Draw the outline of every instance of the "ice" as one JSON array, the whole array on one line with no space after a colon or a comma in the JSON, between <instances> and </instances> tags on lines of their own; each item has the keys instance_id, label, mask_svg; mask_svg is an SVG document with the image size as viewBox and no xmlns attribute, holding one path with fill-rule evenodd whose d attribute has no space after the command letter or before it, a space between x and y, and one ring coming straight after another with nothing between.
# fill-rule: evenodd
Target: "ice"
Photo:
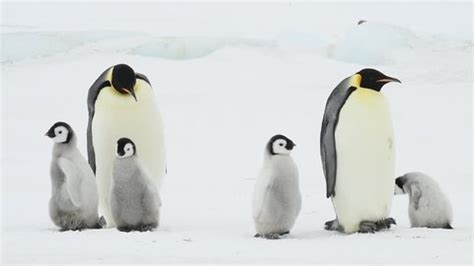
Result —
<instances>
[{"instance_id":1,"label":"ice","mask_svg":"<svg viewBox=\"0 0 474 266\"><path fill-rule=\"evenodd\" d=\"M155 37L133 49L129 52L132 54L178 60L191 59L202 57L210 54L222 48L237 46L246 46L259 48L263 46L269 46L273 43L263 40L241 39L234 39L206 37Z\"/></svg>"},{"instance_id":2,"label":"ice","mask_svg":"<svg viewBox=\"0 0 474 266\"><path fill-rule=\"evenodd\" d=\"M390 25L378 23L374 23L369 21L358 25L354 25L339 42L335 44L332 52L331 57L338 60L365 65L381 65L393 63L398 55L405 53L411 53L416 48L422 46L421 42L415 34L408 30Z\"/></svg>"},{"instance_id":3,"label":"ice","mask_svg":"<svg viewBox=\"0 0 474 266\"><path fill-rule=\"evenodd\" d=\"M65 32L45 32L23 31L23 27L20 27L21 31L2 33L2 46L1 61L3 62L10 63L21 60L38 58L39 57L51 56L60 53L65 53L71 50L87 43L91 43L106 40L133 36L135 34L113 31L87 31Z\"/></svg>"}]
</instances>

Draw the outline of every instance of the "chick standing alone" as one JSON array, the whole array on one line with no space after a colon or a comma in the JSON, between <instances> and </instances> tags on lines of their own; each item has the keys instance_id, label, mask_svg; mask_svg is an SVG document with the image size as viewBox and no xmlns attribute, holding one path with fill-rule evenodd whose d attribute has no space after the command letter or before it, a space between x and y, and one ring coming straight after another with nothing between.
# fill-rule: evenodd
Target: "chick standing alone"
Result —
<instances>
[{"instance_id":1,"label":"chick standing alone","mask_svg":"<svg viewBox=\"0 0 474 266\"><path fill-rule=\"evenodd\" d=\"M118 230L128 232L133 230L142 231L154 230L159 224L159 210L161 203L157 187L143 166L136 154L136 147L133 141L127 138L122 138L117 141L117 157L114 162L111 188L110 203L112 215Z\"/></svg>"},{"instance_id":2,"label":"chick standing alone","mask_svg":"<svg viewBox=\"0 0 474 266\"><path fill-rule=\"evenodd\" d=\"M257 179L254 195L253 208L253 217L255 226L257 233L254 237L263 237L269 239L277 239L281 236L289 233L301 209L301 196L299 188L298 171L297 167L290 155L290 153L295 145L291 140L282 135L275 135L270 139L265 148L264 165Z\"/></svg>"},{"instance_id":3,"label":"chick standing alone","mask_svg":"<svg viewBox=\"0 0 474 266\"><path fill-rule=\"evenodd\" d=\"M87 228L99 228L106 222L98 218L98 193L94 175L89 165L76 146L77 140L74 132L68 124L63 122L56 122L45 135L49 137L55 142L52 154L53 155L50 170L52 185L52 195L49 204L49 208L50 216L54 224L61 228L62 231L69 230L79 230Z\"/></svg>"},{"instance_id":4,"label":"chick standing alone","mask_svg":"<svg viewBox=\"0 0 474 266\"><path fill-rule=\"evenodd\" d=\"M409 216L411 227L420 227L437 228L452 229L452 208L448 199L434 179L425 174L418 172L411 172L397 178L395 182L396 184L395 194L409 194Z\"/></svg>"}]
</instances>

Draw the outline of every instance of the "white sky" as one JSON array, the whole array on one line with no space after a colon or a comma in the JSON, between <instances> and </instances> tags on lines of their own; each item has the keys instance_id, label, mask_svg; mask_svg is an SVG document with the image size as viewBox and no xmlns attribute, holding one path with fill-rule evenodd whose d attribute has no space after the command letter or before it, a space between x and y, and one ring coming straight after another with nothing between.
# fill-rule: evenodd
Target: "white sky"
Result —
<instances>
[{"instance_id":1,"label":"white sky","mask_svg":"<svg viewBox=\"0 0 474 266\"><path fill-rule=\"evenodd\" d=\"M270 38L281 32L290 31L306 32L332 35L345 28L354 25L359 19L384 22L405 27L419 31L472 40L472 2L417 2L413 3L403 2L348 2L272 3L250 3L246 2L234 3L136 3L129 2L119 3L97 3L87 2L65 3L51 2L41 3L2 3L2 25L10 26L15 25L40 27L29 30L130 30L151 32L162 35L208 35Z\"/></svg>"}]
</instances>

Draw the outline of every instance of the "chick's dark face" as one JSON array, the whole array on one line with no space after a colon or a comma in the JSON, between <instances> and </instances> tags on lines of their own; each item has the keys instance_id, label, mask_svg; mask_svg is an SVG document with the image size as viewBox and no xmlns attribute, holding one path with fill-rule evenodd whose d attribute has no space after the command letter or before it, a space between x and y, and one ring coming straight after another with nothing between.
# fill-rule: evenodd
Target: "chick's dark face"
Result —
<instances>
[{"instance_id":1,"label":"chick's dark face","mask_svg":"<svg viewBox=\"0 0 474 266\"><path fill-rule=\"evenodd\" d=\"M401 83L398 79L387 76L379 71L374 69L367 68L362 70L355 74L360 76L360 87L365 88L371 89L376 91L380 91L385 84L392 82L396 82Z\"/></svg>"},{"instance_id":2,"label":"chick's dark face","mask_svg":"<svg viewBox=\"0 0 474 266\"><path fill-rule=\"evenodd\" d=\"M135 95L134 88L136 81L136 75L133 69L129 66L125 64L121 64L114 66L112 73L112 78L111 82L114 89L123 94L129 94L137 100Z\"/></svg>"}]
</instances>

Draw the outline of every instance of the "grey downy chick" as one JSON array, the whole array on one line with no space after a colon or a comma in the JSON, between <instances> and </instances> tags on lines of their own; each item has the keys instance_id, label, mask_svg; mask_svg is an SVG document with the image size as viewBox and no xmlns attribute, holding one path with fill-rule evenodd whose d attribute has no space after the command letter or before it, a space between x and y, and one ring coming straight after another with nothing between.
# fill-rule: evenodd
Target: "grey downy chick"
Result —
<instances>
[{"instance_id":1,"label":"grey downy chick","mask_svg":"<svg viewBox=\"0 0 474 266\"><path fill-rule=\"evenodd\" d=\"M118 230L126 232L135 231L150 231L159 226L159 210L161 202L156 185L153 183L152 178L142 164L137 153L137 149L133 141L127 138L122 138L117 141L117 152L113 167L113 172L111 188L110 201L111 210L113 219Z\"/></svg>"},{"instance_id":2,"label":"grey downy chick","mask_svg":"<svg viewBox=\"0 0 474 266\"><path fill-rule=\"evenodd\" d=\"M284 235L288 234L292 228L301 209L301 196L299 187L298 170L290 154L295 145L291 140L282 135L274 135L268 142L265 148L264 163L256 182L253 203L253 216L255 228L257 233L254 237L263 237L269 239L277 239Z\"/></svg>"},{"instance_id":3,"label":"grey downy chick","mask_svg":"<svg viewBox=\"0 0 474 266\"><path fill-rule=\"evenodd\" d=\"M50 167L50 173L52 185L52 193L49 204L49 209L50 217L54 224L60 227L61 231L72 230L79 230L89 228L100 228L106 224L103 218L99 219L98 214L98 192L95 177L89 165L76 146L77 140L73 129L66 122L57 122L45 134L55 142L52 152L52 159Z\"/></svg>"},{"instance_id":4,"label":"grey downy chick","mask_svg":"<svg viewBox=\"0 0 474 266\"><path fill-rule=\"evenodd\" d=\"M452 207L447 197L443 192L435 180L426 174L419 172L410 172L396 179L395 194L409 194L409 219L412 227L420 227L437 228L452 229Z\"/></svg>"}]
</instances>

